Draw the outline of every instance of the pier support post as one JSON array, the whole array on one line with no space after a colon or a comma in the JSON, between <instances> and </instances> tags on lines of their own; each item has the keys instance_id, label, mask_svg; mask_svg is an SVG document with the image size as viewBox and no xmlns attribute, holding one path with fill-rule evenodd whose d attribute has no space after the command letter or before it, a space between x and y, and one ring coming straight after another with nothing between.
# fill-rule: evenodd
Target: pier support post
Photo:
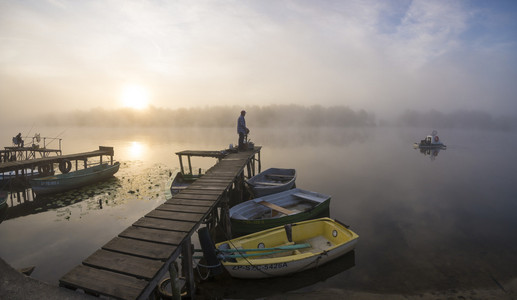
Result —
<instances>
[{"instance_id":1,"label":"pier support post","mask_svg":"<svg viewBox=\"0 0 517 300\"><path fill-rule=\"evenodd\" d=\"M172 299L176 300L180 300L181 299L181 295L180 290L176 283L177 283L177 271L175 266L173 262L172 261L169 265L169 271L170 281L171 287Z\"/></svg>"},{"instance_id":2,"label":"pier support post","mask_svg":"<svg viewBox=\"0 0 517 300\"><path fill-rule=\"evenodd\" d=\"M178 155L180 165L180 169L182 174L186 174L184 172L184 168L183 164L182 155Z\"/></svg>"},{"instance_id":3,"label":"pier support post","mask_svg":"<svg viewBox=\"0 0 517 300\"><path fill-rule=\"evenodd\" d=\"M253 155L252 159L251 157L252 167L252 176L255 176L256 175L255 170L256 166L255 165L256 158L255 160L255 155Z\"/></svg>"},{"instance_id":4,"label":"pier support post","mask_svg":"<svg viewBox=\"0 0 517 300\"><path fill-rule=\"evenodd\" d=\"M247 171L248 178L251 178L252 177L250 161L248 159L247 165L246 163Z\"/></svg>"},{"instance_id":5,"label":"pier support post","mask_svg":"<svg viewBox=\"0 0 517 300\"><path fill-rule=\"evenodd\" d=\"M192 170L191 157L190 155L186 156L188 157L189 170L190 174L193 174Z\"/></svg>"},{"instance_id":6,"label":"pier support post","mask_svg":"<svg viewBox=\"0 0 517 300\"><path fill-rule=\"evenodd\" d=\"M229 197L227 193L226 193L222 200L222 213L221 211L225 231L226 233L226 238L228 239L232 239L231 224L229 212Z\"/></svg>"},{"instance_id":7,"label":"pier support post","mask_svg":"<svg viewBox=\"0 0 517 300\"><path fill-rule=\"evenodd\" d=\"M186 281L187 295L190 299L194 299L195 290L195 286L193 270L192 261L192 249L191 238L189 237L183 241L182 246L182 267L183 275Z\"/></svg>"},{"instance_id":8,"label":"pier support post","mask_svg":"<svg viewBox=\"0 0 517 300\"><path fill-rule=\"evenodd\" d=\"M260 151L256 154L258 154L258 173L262 172L261 171L261 164Z\"/></svg>"}]
</instances>

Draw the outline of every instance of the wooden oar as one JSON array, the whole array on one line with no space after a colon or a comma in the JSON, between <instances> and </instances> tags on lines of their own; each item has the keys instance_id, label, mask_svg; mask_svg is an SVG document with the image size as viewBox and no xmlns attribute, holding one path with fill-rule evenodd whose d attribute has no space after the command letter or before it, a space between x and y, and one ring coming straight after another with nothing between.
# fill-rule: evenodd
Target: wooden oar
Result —
<instances>
[{"instance_id":1,"label":"wooden oar","mask_svg":"<svg viewBox=\"0 0 517 300\"><path fill-rule=\"evenodd\" d=\"M312 246L309 243L289 245L274 247L268 248L260 248L240 249L217 249L217 251L222 252L244 252L261 251L282 250L293 250L297 249L308 248Z\"/></svg>"},{"instance_id":2,"label":"wooden oar","mask_svg":"<svg viewBox=\"0 0 517 300\"><path fill-rule=\"evenodd\" d=\"M286 249L284 250L272 251L268 252L256 253L249 254L245 253L231 254L225 254L227 253L222 254L222 255L224 259L231 258L239 258L244 257L242 258L257 256L262 256L284 252L289 250L290 249Z\"/></svg>"}]
</instances>

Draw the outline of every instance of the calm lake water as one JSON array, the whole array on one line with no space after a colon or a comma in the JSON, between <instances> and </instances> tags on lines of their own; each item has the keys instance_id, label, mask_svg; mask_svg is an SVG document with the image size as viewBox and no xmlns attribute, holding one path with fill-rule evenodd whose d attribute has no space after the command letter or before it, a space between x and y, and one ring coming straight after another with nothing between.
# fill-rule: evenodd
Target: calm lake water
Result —
<instances>
[{"instance_id":1,"label":"calm lake water","mask_svg":"<svg viewBox=\"0 0 517 300\"><path fill-rule=\"evenodd\" d=\"M336 262L313 271L289 277L279 283L271 280L251 281L223 278L201 285L201 289L222 297L263 297L289 291L312 291L331 288L363 291L403 293L458 288L486 287L494 288L517 275L517 175L517 137L516 133L439 129L439 137L449 147L436 153L422 153L411 146L433 129L395 128L281 130L275 129L252 129L251 140L262 147L262 168L277 167L297 168L297 187L332 195L330 215L349 225L361 236L356 250ZM35 199L28 193L13 194L3 221L0 225L0 256L15 268L37 266L31 277L56 285L60 277L148 212L164 202L164 192L169 175L179 170L179 162L174 153L183 150L221 150L238 141L234 128L214 129L140 129L128 130L97 128L93 129L68 129L49 128L37 131L43 136L55 136L61 133L63 154L96 150L100 146L114 146L116 159L123 164L114 179L93 187L77 190L54 197ZM206 169L215 163L215 159L193 159L194 167ZM18 129L14 129L11 136L7 129L1 133L2 146L7 146Z\"/></svg>"}]
</instances>

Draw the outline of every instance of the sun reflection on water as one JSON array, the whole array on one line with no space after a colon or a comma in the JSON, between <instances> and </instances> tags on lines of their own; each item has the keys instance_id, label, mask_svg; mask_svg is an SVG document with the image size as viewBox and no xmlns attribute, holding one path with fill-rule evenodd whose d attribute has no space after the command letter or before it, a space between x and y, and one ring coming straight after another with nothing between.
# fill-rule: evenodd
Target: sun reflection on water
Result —
<instances>
[{"instance_id":1,"label":"sun reflection on water","mask_svg":"<svg viewBox=\"0 0 517 300\"><path fill-rule=\"evenodd\" d=\"M139 141L132 141L129 146L127 150L127 159L132 160L138 160L142 159L142 157L147 151L147 145Z\"/></svg>"}]
</instances>

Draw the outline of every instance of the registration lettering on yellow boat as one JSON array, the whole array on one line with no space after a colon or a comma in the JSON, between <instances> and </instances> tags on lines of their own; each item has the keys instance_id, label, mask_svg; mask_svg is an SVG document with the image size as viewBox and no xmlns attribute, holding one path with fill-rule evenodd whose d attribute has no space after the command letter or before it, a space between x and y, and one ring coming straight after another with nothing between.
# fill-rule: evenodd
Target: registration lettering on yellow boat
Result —
<instances>
[{"instance_id":1,"label":"registration lettering on yellow boat","mask_svg":"<svg viewBox=\"0 0 517 300\"><path fill-rule=\"evenodd\" d=\"M236 271L240 270L251 271L258 271L265 270L278 269L287 267L287 262L282 262L284 263L279 263L264 265L257 265L259 266L251 265L247 265L243 266L241 265L237 266L233 266L232 269Z\"/></svg>"}]
</instances>

